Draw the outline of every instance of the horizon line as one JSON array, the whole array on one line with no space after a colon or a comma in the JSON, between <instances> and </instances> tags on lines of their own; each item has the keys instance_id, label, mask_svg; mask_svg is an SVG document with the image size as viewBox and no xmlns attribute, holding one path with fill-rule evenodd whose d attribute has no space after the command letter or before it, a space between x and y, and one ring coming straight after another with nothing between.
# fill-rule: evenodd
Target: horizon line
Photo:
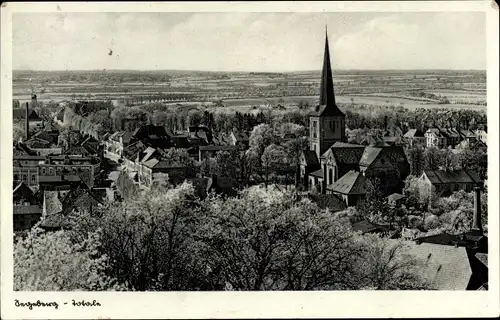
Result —
<instances>
[{"instance_id":1,"label":"horizon line","mask_svg":"<svg viewBox=\"0 0 500 320\"><path fill-rule=\"evenodd\" d=\"M283 73L306 72L321 72L321 69L310 69L265 71L251 70L224 70L180 69L55 69L51 70L43 69L12 69L13 72L70 72L93 71L98 71L102 72L111 71L123 71L146 72L164 72L169 71L196 72L219 73ZM343 72L344 71L487 71L487 69L459 69L427 68L419 68L417 69L332 69L334 70Z\"/></svg>"}]
</instances>

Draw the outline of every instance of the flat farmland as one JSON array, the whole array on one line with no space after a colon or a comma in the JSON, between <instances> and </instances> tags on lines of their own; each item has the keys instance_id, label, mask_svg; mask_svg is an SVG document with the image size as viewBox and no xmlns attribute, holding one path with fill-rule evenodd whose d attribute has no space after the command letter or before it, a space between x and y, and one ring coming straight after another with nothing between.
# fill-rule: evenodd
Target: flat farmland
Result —
<instances>
[{"instance_id":1,"label":"flat farmland","mask_svg":"<svg viewBox=\"0 0 500 320\"><path fill-rule=\"evenodd\" d=\"M29 100L32 91L36 93L40 101L60 102L70 100L112 100L124 105L137 105L155 102L171 104L209 106L229 112L251 110L259 108L296 108L300 104L314 105L318 102L320 71L307 71L282 73L244 72L160 71L13 71L13 98L22 102ZM341 104L350 104L412 108L441 108L486 109L486 72L482 71L410 70L396 71L392 70L378 71L369 71L355 70L349 71L334 71L334 83L337 102Z\"/></svg>"}]
</instances>

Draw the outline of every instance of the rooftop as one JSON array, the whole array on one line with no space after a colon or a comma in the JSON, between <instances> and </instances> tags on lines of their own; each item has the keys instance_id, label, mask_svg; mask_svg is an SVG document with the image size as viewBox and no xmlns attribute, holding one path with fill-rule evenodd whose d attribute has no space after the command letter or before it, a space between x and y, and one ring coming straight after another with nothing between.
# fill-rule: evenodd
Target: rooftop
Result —
<instances>
[{"instance_id":1,"label":"rooftop","mask_svg":"<svg viewBox=\"0 0 500 320\"><path fill-rule=\"evenodd\" d=\"M362 173L352 170L344 175L339 179L332 184L327 187L327 189L337 193L354 195L355 194L366 194L366 179Z\"/></svg>"}]
</instances>

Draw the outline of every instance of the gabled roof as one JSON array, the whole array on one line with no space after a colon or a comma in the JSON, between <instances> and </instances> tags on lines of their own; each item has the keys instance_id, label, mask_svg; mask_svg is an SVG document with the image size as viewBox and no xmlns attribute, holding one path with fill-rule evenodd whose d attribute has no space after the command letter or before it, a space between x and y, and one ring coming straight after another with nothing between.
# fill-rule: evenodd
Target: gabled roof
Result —
<instances>
[{"instance_id":1,"label":"gabled roof","mask_svg":"<svg viewBox=\"0 0 500 320\"><path fill-rule=\"evenodd\" d=\"M13 151L13 156L37 156L37 152L29 148L29 147L22 143L18 143L14 146Z\"/></svg>"},{"instance_id":2,"label":"gabled roof","mask_svg":"<svg viewBox=\"0 0 500 320\"><path fill-rule=\"evenodd\" d=\"M408 242L408 253L419 260L419 269L421 276L431 283L431 286L438 290L466 290L471 278L473 272L469 260L466 248L429 243L413 244Z\"/></svg>"},{"instance_id":3,"label":"gabled roof","mask_svg":"<svg viewBox=\"0 0 500 320\"><path fill-rule=\"evenodd\" d=\"M40 206L36 205L14 205L13 208L13 214L16 215L32 214L36 214L41 215L42 213L42 209Z\"/></svg>"},{"instance_id":4,"label":"gabled roof","mask_svg":"<svg viewBox=\"0 0 500 320\"><path fill-rule=\"evenodd\" d=\"M24 108L14 108L16 109L12 109L13 118L16 119L25 119L26 117L26 109ZM34 120L41 120L41 119L36 112L36 111L30 108L28 112L29 112L28 118Z\"/></svg>"},{"instance_id":5,"label":"gabled roof","mask_svg":"<svg viewBox=\"0 0 500 320\"><path fill-rule=\"evenodd\" d=\"M315 171L310 173L309 175L312 176L319 178L324 178L324 173L322 168L319 169Z\"/></svg>"},{"instance_id":6,"label":"gabled roof","mask_svg":"<svg viewBox=\"0 0 500 320\"><path fill-rule=\"evenodd\" d=\"M461 183L480 183L481 181L480 177L476 172L468 170L453 171L435 170L424 170L424 173L432 184L438 184Z\"/></svg>"},{"instance_id":7,"label":"gabled roof","mask_svg":"<svg viewBox=\"0 0 500 320\"><path fill-rule=\"evenodd\" d=\"M318 165L319 163L317 156L317 155L314 151L307 149L305 150L303 150L303 154L305 161L307 165Z\"/></svg>"},{"instance_id":8,"label":"gabled roof","mask_svg":"<svg viewBox=\"0 0 500 320\"><path fill-rule=\"evenodd\" d=\"M486 253L481 253L479 252L475 254L475 257L483 264L487 267L488 267L488 254Z\"/></svg>"},{"instance_id":9,"label":"gabled roof","mask_svg":"<svg viewBox=\"0 0 500 320\"><path fill-rule=\"evenodd\" d=\"M330 211L335 212L341 211L346 209L346 206L344 201L338 196L334 194L309 194L309 198L315 202L316 202L319 207L323 209L328 208Z\"/></svg>"},{"instance_id":10,"label":"gabled roof","mask_svg":"<svg viewBox=\"0 0 500 320\"><path fill-rule=\"evenodd\" d=\"M348 195L352 195L356 194L361 195L366 194L366 180L365 175L364 177L362 173L352 170L344 175L339 179L332 184L327 187L327 189L334 192L343 194Z\"/></svg>"},{"instance_id":11,"label":"gabled roof","mask_svg":"<svg viewBox=\"0 0 500 320\"><path fill-rule=\"evenodd\" d=\"M52 144L52 142L47 140L36 137L33 137L28 140L24 141L24 144L31 148L46 148L51 146Z\"/></svg>"},{"instance_id":12,"label":"gabled roof","mask_svg":"<svg viewBox=\"0 0 500 320\"><path fill-rule=\"evenodd\" d=\"M424 132L420 131L422 130L415 129L411 129L403 135L407 138L424 137Z\"/></svg>"},{"instance_id":13,"label":"gabled roof","mask_svg":"<svg viewBox=\"0 0 500 320\"><path fill-rule=\"evenodd\" d=\"M81 210L83 209L88 210L92 207L95 207L103 203L90 189L80 187L71 191L65 195L62 201L63 209L63 213L66 214L70 213L74 208Z\"/></svg>"},{"instance_id":14,"label":"gabled roof","mask_svg":"<svg viewBox=\"0 0 500 320\"><path fill-rule=\"evenodd\" d=\"M240 131L237 131L233 130L232 133L233 136L235 137L236 141L243 142L245 142L249 140L249 139L248 135L244 132Z\"/></svg>"},{"instance_id":15,"label":"gabled roof","mask_svg":"<svg viewBox=\"0 0 500 320\"><path fill-rule=\"evenodd\" d=\"M354 231L358 231L362 233L363 234L375 232L386 232L390 231L389 227L373 223L367 220L363 220L352 224L352 228Z\"/></svg>"},{"instance_id":16,"label":"gabled roof","mask_svg":"<svg viewBox=\"0 0 500 320\"><path fill-rule=\"evenodd\" d=\"M359 162L360 166L364 166L368 167L369 166L375 161L382 151L382 148L375 147L371 146L366 146Z\"/></svg>"},{"instance_id":17,"label":"gabled roof","mask_svg":"<svg viewBox=\"0 0 500 320\"><path fill-rule=\"evenodd\" d=\"M124 131L120 131L113 133L110 137L109 135L109 139L117 141L119 141L121 137L122 139L124 144L128 144L133 136L133 134L132 132Z\"/></svg>"},{"instance_id":18,"label":"gabled roof","mask_svg":"<svg viewBox=\"0 0 500 320\"><path fill-rule=\"evenodd\" d=\"M400 200L405 198L405 196L401 194L397 193L394 193L388 196L388 201L393 202Z\"/></svg>"},{"instance_id":19,"label":"gabled roof","mask_svg":"<svg viewBox=\"0 0 500 320\"><path fill-rule=\"evenodd\" d=\"M347 165L358 164L364 152L365 146L346 143L336 142L325 154L331 150L336 162L340 165Z\"/></svg>"},{"instance_id":20,"label":"gabled roof","mask_svg":"<svg viewBox=\"0 0 500 320\"><path fill-rule=\"evenodd\" d=\"M28 200L31 202L37 201L36 200L33 190L23 182L21 182L14 188L13 193L13 197L16 198L20 198Z\"/></svg>"}]
</instances>

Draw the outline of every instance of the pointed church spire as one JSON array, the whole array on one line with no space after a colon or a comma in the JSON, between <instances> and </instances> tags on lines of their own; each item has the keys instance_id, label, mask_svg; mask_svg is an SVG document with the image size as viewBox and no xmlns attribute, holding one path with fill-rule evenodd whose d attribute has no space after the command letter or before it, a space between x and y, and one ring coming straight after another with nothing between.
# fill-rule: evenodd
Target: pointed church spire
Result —
<instances>
[{"instance_id":1,"label":"pointed church spire","mask_svg":"<svg viewBox=\"0 0 500 320\"><path fill-rule=\"evenodd\" d=\"M336 108L335 104L335 99L332 73L330 61L329 46L328 39L327 26L325 26L325 45L323 66L321 78L320 96L320 100L319 104L324 106Z\"/></svg>"}]
</instances>

